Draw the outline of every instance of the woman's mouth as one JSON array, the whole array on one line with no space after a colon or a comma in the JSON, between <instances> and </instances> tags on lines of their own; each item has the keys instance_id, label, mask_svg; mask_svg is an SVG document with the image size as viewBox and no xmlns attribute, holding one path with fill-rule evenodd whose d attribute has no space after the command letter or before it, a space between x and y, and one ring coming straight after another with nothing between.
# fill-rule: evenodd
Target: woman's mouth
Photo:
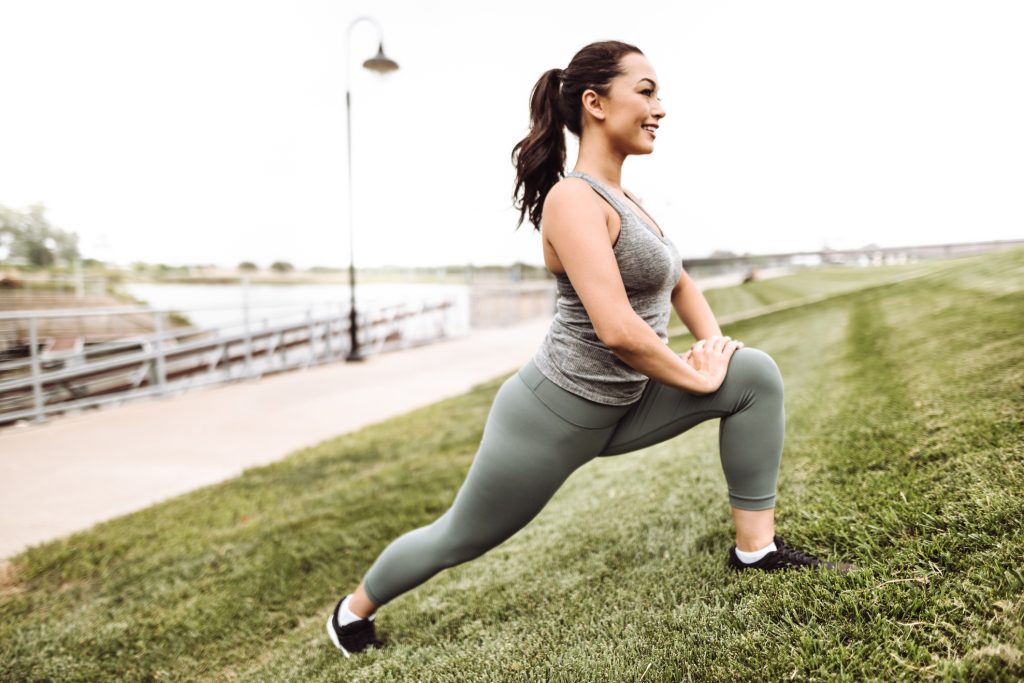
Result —
<instances>
[{"instance_id":1,"label":"woman's mouth","mask_svg":"<svg viewBox=\"0 0 1024 683\"><path fill-rule=\"evenodd\" d=\"M656 124L645 124L640 127L651 135L653 140L656 136L656 131L658 127Z\"/></svg>"}]
</instances>

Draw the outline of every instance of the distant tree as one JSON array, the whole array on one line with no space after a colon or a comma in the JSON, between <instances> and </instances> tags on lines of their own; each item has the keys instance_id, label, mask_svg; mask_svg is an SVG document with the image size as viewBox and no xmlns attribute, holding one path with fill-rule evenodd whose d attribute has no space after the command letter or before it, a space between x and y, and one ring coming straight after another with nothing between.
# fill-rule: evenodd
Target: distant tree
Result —
<instances>
[{"instance_id":1,"label":"distant tree","mask_svg":"<svg viewBox=\"0 0 1024 683\"><path fill-rule=\"evenodd\" d=\"M30 206L26 211L19 211L0 204L0 245L6 252L3 259L38 267L46 267L54 265L59 261L70 264L80 257L78 246L79 237L76 233L64 231L51 225L45 215L45 207L38 203Z\"/></svg>"},{"instance_id":2,"label":"distant tree","mask_svg":"<svg viewBox=\"0 0 1024 683\"><path fill-rule=\"evenodd\" d=\"M270 269L278 273L287 273L292 271L295 269L291 263L282 261L276 261L270 265Z\"/></svg>"},{"instance_id":3,"label":"distant tree","mask_svg":"<svg viewBox=\"0 0 1024 683\"><path fill-rule=\"evenodd\" d=\"M712 251L709 258L735 258L738 256L735 252L728 250L721 250L717 249Z\"/></svg>"},{"instance_id":4,"label":"distant tree","mask_svg":"<svg viewBox=\"0 0 1024 683\"><path fill-rule=\"evenodd\" d=\"M259 269L257 265L250 261L244 261L239 263L236 270L248 272L256 271Z\"/></svg>"}]
</instances>

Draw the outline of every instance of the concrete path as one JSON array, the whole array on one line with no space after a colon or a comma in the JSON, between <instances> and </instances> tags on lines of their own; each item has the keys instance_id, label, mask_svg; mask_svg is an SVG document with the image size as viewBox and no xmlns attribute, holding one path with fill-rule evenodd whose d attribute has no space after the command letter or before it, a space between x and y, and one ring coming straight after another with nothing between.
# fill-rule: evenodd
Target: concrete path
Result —
<instances>
[{"instance_id":1,"label":"concrete path","mask_svg":"<svg viewBox=\"0 0 1024 683\"><path fill-rule=\"evenodd\" d=\"M119 407L52 419L48 422L0 431L0 557L8 557L30 545L47 541L196 488L236 476L246 468L278 460L293 451L463 392L477 384L514 371L534 355L552 321L550 315L518 325L473 331L468 336L372 357L362 363L339 363L273 375L263 379L195 390L179 396L138 400Z\"/></svg>"}]
</instances>

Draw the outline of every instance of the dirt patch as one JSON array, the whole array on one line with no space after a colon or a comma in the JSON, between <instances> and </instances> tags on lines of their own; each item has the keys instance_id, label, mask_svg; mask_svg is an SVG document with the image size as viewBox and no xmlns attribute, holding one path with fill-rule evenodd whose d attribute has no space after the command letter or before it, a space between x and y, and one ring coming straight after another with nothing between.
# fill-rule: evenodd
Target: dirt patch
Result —
<instances>
[{"instance_id":1,"label":"dirt patch","mask_svg":"<svg viewBox=\"0 0 1024 683\"><path fill-rule=\"evenodd\" d=\"M0 560L0 598L4 598L23 593L26 591L26 587L20 582L18 567L14 563L9 560Z\"/></svg>"}]
</instances>

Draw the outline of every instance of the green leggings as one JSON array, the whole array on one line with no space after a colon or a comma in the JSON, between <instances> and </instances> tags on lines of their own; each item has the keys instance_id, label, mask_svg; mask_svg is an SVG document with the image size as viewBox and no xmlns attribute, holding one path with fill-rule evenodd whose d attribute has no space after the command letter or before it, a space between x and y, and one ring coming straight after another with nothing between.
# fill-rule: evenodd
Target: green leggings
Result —
<instances>
[{"instance_id":1,"label":"green leggings","mask_svg":"<svg viewBox=\"0 0 1024 683\"><path fill-rule=\"evenodd\" d=\"M783 385L778 368L769 354L746 346L733 353L723 385L714 393L697 396L650 379L637 402L622 406L599 404L571 393L549 381L530 360L500 386L486 420L482 440L467 475L450 508L434 522L400 536L385 548L364 576L364 587L371 600L379 607L430 578L443 569L469 561L505 541L535 517L571 473L595 457L629 453L669 439L706 420L720 417L719 440L720 456L732 506L752 511L773 508L784 433Z\"/></svg>"}]
</instances>

